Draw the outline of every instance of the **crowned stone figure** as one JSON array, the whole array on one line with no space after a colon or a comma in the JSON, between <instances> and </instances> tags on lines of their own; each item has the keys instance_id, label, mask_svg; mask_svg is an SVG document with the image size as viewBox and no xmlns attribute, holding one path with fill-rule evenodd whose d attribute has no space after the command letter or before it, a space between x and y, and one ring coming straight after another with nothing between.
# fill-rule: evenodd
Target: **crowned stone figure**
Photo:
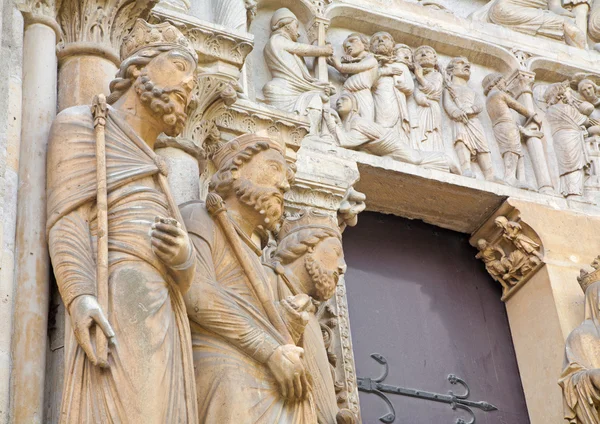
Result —
<instances>
[{"instance_id":1,"label":"crowned stone figure","mask_svg":"<svg viewBox=\"0 0 600 424\"><path fill-rule=\"evenodd\" d=\"M122 65L110 86L109 107L99 97L92 110L88 104L64 109L53 122L48 147L48 197L47 226L50 253L59 290L68 312L65 340L65 380L60 423L196 423L197 415L190 333L183 297L194 277L195 263L192 246L182 226L166 180L166 165L152 150L156 139L162 131L174 137L182 131L186 118L186 111L195 83L196 53L179 30L167 23L152 25L138 19L123 43L121 51ZM113 342L108 346L105 337Z\"/></svg>"}]
</instances>

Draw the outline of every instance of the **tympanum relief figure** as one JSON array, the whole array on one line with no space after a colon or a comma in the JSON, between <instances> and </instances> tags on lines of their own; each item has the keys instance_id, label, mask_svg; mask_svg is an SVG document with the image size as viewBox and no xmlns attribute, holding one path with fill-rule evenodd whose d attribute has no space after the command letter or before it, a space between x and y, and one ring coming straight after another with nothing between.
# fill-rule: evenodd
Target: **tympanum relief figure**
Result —
<instances>
[{"instance_id":1,"label":"tympanum relief figure","mask_svg":"<svg viewBox=\"0 0 600 424\"><path fill-rule=\"evenodd\" d=\"M332 45L318 46L298 42L300 36L299 31L299 21L289 9L281 8L274 13L271 20L271 36L264 49L264 56L272 78L263 88L266 103L280 110L297 113L301 115L308 115L311 123L310 135L319 135L321 128L323 107L328 101L333 88L329 83L320 81L311 75L304 60L304 57L329 57L333 55Z\"/></svg>"},{"instance_id":2,"label":"tympanum relief figure","mask_svg":"<svg viewBox=\"0 0 600 424\"><path fill-rule=\"evenodd\" d=\"M508 93L506 81L501 73L492 73L485 77L482 84L486 101L486 109L492 122L494 135L504 162L504 181L509 184L518 188L533 190L532 186L525 181L525 169L521 139L522 135L543 137L543 133L526 128L518 125L512 113L513 110L527 118L528 122L534 122L541 126L541 120L535 112L529 109L516 100Z\"/></svg>"},{"instance_id":3,"label":"tympanum relief figure","mask_svg":"<svg viewBox=\"0 0 600 424\"><path fill-rule=\"evenodd\" d=\"M317 422L314 400L310 390L310 376L304 351L297 343L307 322L302 315L294 313L310 306L306 295L288 299L278 309L267 273L261 262L262 250L253 238L256 232L275 229L283 213L283 195L289 188L294 175L284 159L282 147L271 139L256 135L245 135L228 142L218 149L212 159L217 171L211 180L206 203L195 201L182 206L182 213L195 249L197 267L196 278L185 298L191 327L200 423L252 423L311 424ZM288 313L284 322L280 312Z\"/></svg>"},{"instance_id":4,"label":"tympanum relief figure","mask_svg":"<svg viewBox=\"0 0 600 424\"><path fill-rule=\"evenodd\" d=\"M377 32L371 38L371 50L375 55L379 63L379 76L373 88L373 94L375 101L375 123L387 129L393 129L399 132L400 141L408 146L410 142L410 126L406 132L406 124L409 120L406 98L407 93L413 94L414 84L410 72L404 64L395 58L395 42L392 36L386 32Z\"/></svg>"},{"instance_id":5,"label":"tympanum relief figure","mask_svg":"<svg viewBox=\"0 0 600 424\"><path fill-rule=\"evenodd\" d=\"M109 107L99 97L92 111L89 106L77 106L62 110L53 123L48 148L48 204L47 227L50 253L58 286L69 315L65 339L65 367L67 371L61 408L61 423L129 422L135 423L197 422L197 414L190 334L183 297L194 277L195 261L189 237L176 219L179 211L171 196L165 175L167 166L153 151L154 141L162 131L174 137L182 131L186 118L185 110L191 98L197 61L196 53L179 30L167 23L152 25L138 19L121 48L122 65L110 86ZM113 340L108 346L103 337Z\"/></svg>"},{"instance_id":6,"label":"tympanum relief figure","mask_svg":"<svg viewBox=\"0 0 600 424\"><path fill-rule=\"evenodd\" d=\"M339 146L349 149L363 151L378 156L387 156L398 161L422 166L426 168L460 174L460 171L451 159L441 152L427 152L414 149L404 142L396 128L386 128L376 123L361 117L358 112L359 107L355 97L349 93L343 93L336 101L337 115L333 113L325 113L325 121L330 132Z\"/></svg>"},{"instance_id":7,"label":"tympanum relief figure","mask_svg":"<svg viewBox=\"0 0 600 424\"><path fill-rule=\"evenodd\" d=\"M497 181L494 175L491 155L483 127L478 116L484 109L483 100L477 92L468 86L471 75L471 64L467 58L463 57L452 58L446 69L448 79L444 93L444 109L453 122L453 136L455 149L459 160L463 176L474 178L474 174L471 167L471 161L477 161L486 180L491 181Z\"/></svg>"},{"instance_id":8,"label":"tympanum relief figure","mask_svg":"<svg viewBox=\"0 0 600 424\"><path fill-rule=\"evenodd\" d=\"M582 270L578 281L585 294L584 321L570 333L566 340L564 369L559 381L563 391L564 407L564 419L571 424L600 424L600 271L600 256L592 264L592 271Z\"/></svg>"},{"instance_id":9,"label":"tympanum relief figure","mask_svg":"<svg viewBox=\"0 0 600 424\"><path fill-rule=\"evenodd\" d=\"M350 411L340 411L337 404L334 380L317 312L330 299L334 296L339 279L346 270L340 232L337 225L337 219L314 210L305 210L294 216L290 216L285 219L277 237L278 243L271 262L267 265L276 299L280 302L284 317L290 317L290 332L294 333L294 322L301 322L298 344L304 349L306 366L312 378L312 393L316 406L318 422L325 424L335 424L338 418L347 415Z\"/></svg>"},{"instance_id":10,"label":"tympanum relief figure","mask_svg":"<svg viewBox=\"0 0 600 424\"><path fill-rule=\"evenodd\" d=\"M417 133L416 146L419 150L444 152L444 145L441 132L442 116L440 102L443 91L444 83L444 78L439 70L437 54L433 48L429 46L420 46L414 50L414 74L417 82L417 86L414 92L414 98L417 104L417 121L418 129Z\"/></svg>"},{"instance_id":11,"label":"tympanum relief figure","mask_svg":"<svg viewBox=\"0 0 600 424\"><path fill-rule=\"evenodd\" d=\"M581 48L586 48L586 33L581 30L573 20L574 14L562 7L561 0L493 0L473 15L475 19L486 20L513 30L534 36L538 35L559 40L563 40L570 45ZM574 0L575 3L581 3L581 0Z\"/></svg>"},{"instance_id":12,"label":"tympanum relief figure","mask_svg":"<svg viewBox=\"0 0 600 424\"><path fill-rule=\"evenodd\" d=\"M339 72L348 76L343 86L343 90L352 93L355 97L358 103L360 116L373 121L375 113L373 95L371 90L379 75L377 59L368 50L370 45L369 38L361 34L353 33L346 38L343 44L346 55L339 59L333 56L327 62Z\"/></svg>"},{"instance_id":13,"label":"tympanum relief figure","mask_svg":"<svg viewBox=\"0 0 600 424\"><path fill-rule=\"evenodd\" d=\"M572 84L576 84L577 90L583 101L578 106L579 111L588 117L590 125L587 130L589 136L585 138L586 146L590 160L589 177L585 183L586 187L591 191L597 191L600 187L600 100L599 91L600 87L593 81L591 76L585 76L578 80L577 75Z\"/></svg>"},{"instance_id":14,"label":"tympanum relief figure","mask_svg":"<svg viewBox=\"0 0 600 424\"><path fill-rule=\"evenodd\" d=\"M544 95L544 99L549 106L546 115L547 119L552 131L556 156L558 162L562 195L566 197L582 197L584 193L584 182L590 163L589 156L585 144L586 128L591 126L589 118L582 114L574 104L571 90L568 82L549 85Z\"/></svg>"}]
</instances>

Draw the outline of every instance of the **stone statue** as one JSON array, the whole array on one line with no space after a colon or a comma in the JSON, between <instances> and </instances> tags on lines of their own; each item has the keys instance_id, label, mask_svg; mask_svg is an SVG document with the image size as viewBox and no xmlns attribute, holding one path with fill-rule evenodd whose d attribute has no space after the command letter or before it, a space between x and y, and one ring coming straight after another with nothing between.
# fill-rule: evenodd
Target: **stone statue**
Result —
<instances>
[{"instance_id":1,"label":"stone statue","mask_svg":"<svg viewBox=\"0 0 600 424\"><path fill-rule=\"evenodd\" d=\"M497 227L501 228L503 232L502 237L513 244L518 250L527 255L537 257L540 261L544 258L540 251L540 245L524 234L522 227L518 222L510 221L505 216L499 216L494 221Z\"/></svg>"},{"instance_id":2,"label":"stone statue","mask_svg":"<svg viewBox=\"0 0 600 424\"><path fill-rule=\"evenodd\" d=\"M493 245L484 239L479 239L477 242L477 247L479 251L476 256L477 259L480 259L484 262L486 269L493 279L500 282L504 290L509 290L513 282L512 280L504 278L509 270L509 265L506 261L506 254L499 246Z\"/></svg>"},{"instance_id":3,"label":"stone statue","mask_svg":"<svg viewBox=\"0 0 600 424\"><path fill-rule=\"evenodd\" d=\"M581 113L589 117L591 126L600 126L600 97L598 93L599 88L593 80L589 78L582 78L577 84L577 90L583 99L578 108Z\"/></svg>"},{"instance_id":4,"label":"stone statue","mask_svg":"<svg viewBox=\"0 0 600 424\"><path fill-rule=\"evenodd\" d=\"M461 168L463 176L474 178L475 176L471 168L471 161L477 161L486 180L491 181L497 181L494 175L491 154L486 139L484 130L478 117L484 108L484 104L479 94L467 85L471 75L471 65L468 59L464 57L452 58L446 69L448 80L444 94L444 109L453 122L453 134L454 144Z\"/></svg>"},{"instance_id":5,"label":"stone statue","mask_svg":"<svg viewBox=\"0 0 600 424\"><path fill-rule=\"evenodd\" d=\"M412 93L414 86L410 72L407 72L406 66L395 59L394 54L395 42L391 35L386 32L377 32L371 38L371 50L377 57L379 64L379 76L373 88L373 95L375 102L375 123L385 128L397 130L400 130L400 141L408 146L410 142L409 132L404 131L405 124L405 120L408 121L408 110L406 106L406 96L405 92L409 91ZM396 87L397 83L406 91L401 93ZM397 80L401 77L401 83ZM406 82L407 78L411 82Z\"/></svg>"},{"instance_id":6,"label":"stone statue","mask_svg":"<svg viewBox=\"0 0 600 424\"><path fill-rule=\"evenodd\" d=\"M312 393L316 406L318 422L325 424L336 424L336 417L340 413L337 403L334 381L319 321L315 311L334 296L338 281L346 269L340 233L337 226L337 219L314 210L307 210L285 220L278 234L278 244L268 268L271 276L272 289L277 299L285 306L294 298L298 298L303 295L309 297L308 307L302 312L292 309L288 315L303 315L302 319L307 322L300 339L300 345L305 351L306 366L312 377Z\"/></svg>"},{"instance_id":7,"label":"stone statue","mask_svg":"<svg viewBox=\"0 0 600 424\"><path fill-rule=\"evenodd\" d=\"M281 311L290 313L285 317L292 319L292 310L308 308L306 296L292 299L280 308L276 304L268 277L260 259L262 252L252 236L262 230L274 230L283 214L283 195L290 188L293 172L284 159L282 147L271 139L256 135L244 135L230 141L219 148L213 156L213 162L217 170L210 183L206 202L192 201L182 206L182 214L196 252L197 268L196 277L186 297L186 302L192 336L198 398L199 423L252 423L311 424L317 422L303 349L296 344L306 322L297 316L291 331L280 315Z\"/></svg>"},{"instance_id":8,"label":"stone statue","mask_svg":"<svg viewBox=\"0 0 600 424\"><path fill-rule=\"evenodd\" d=\"M581 269L581 275L578 279L580 285L585 294L585 302L584 321L570 333L566 340L564 369L558 383L562 387L564 403L564 419L571 424L600 424L600 284L600 256L592 264L593 269L590 273Z\"/></svg>"},{"instance_id":9,"label":"stone statue","mask_svg":"<svg viewBox=\"0 0 600 424\"><path fill-rule=\"evenodd\" d=\"M343 44L346 55L341 60L332 56L327 62L339 72L348 75L343 87L344 91L352 93L358 101L360 116L370 120L374 120L374 105L373 96L371 89L379 74L377 59L368 51L369 47L369 39L365 35L354 33L348 36Z\"/></svg>"},{"instance_id":10,"label":"stone statue","mask_svg":"<svg viewBox=\"0 0 600 424\"><path fill-rule=\"evenodd\" d=\"M417 87L414 92L414 97L417 104L418 134L416 145L419 150L443 152L445 150L441 132L442 117L440 103L444 85L444 78L438 67L437 54L433 48L429 46L421 46L414 50L414 64L415 68L414 72L417 83Z\"/></svg>"},{"instance_id":11,"label":"stone statue","mask_svg":"<svg viewBox=\"0 0 600 424\"><path fill-rule=\"evenodd\" d=\"M378 156L387 156L398 161L422 166L426 168L461 174L451 159L441 152L427 152L414 149L402 142L397 130L385 128L378 124L361 117L358 113L358 103L353 95L349 93L343 93L336 102L336 106L339 117L331 113L325 115L325 121L331 134L340 146L352 150L360 150Z\"/></svg>"},{"instance_id":12,"label":"stone statue","mask_svg":"<svg viewBox=\"0 0 600 424\"><path fill-rule=\"evenodd\" d=\"M129 422L136 423L197 422L197 415L190 333L183 297L194 277L195 264L192 246L179 218L179 211L171 196L166 178L166 165L153 151L154 141L162 131L174 137L182 131L186 118L185 111L195 84L196 53L179 30L167 23L152 25L138 19L121 47L122 65L110 86L109 107L99 95L93 107L77 106L63 110L53 123L48 148L48 195L47 226L50 253L58 286L69 315L65 338L65 367L67 371L61 408L61 423ZM113 341L108 346L105 337Z\"/></svg>"},{"instance_id":13,"label":"stone statue","mask_svg":"<svg viewBox=\"0 0 600 424\"><path fill-rule=\"evenodd\" d=\"M504 181L509 184L518 188L533 190L531 186L525 182L525 170L523 156L523 149L521 141L521 134L532 135L542 137L543 133L539 132L533 133L529 130L518 125L512 113L512 109L527 118L529 122L535 122L541 126L541 120L534 111L529 109L513 98L507 91L506 81L501 73L493 73L486 76L482 82L484 94L487 98L486 103L486 108L493 125L493 131L504 162Z\"/></svg>"},{"instance_id":14,"label":"stone statue","mask_svg":"<svg viewBox=\"0 0 600 424\"><path fill-rule=\"evenodd\" d=\"M332 45L316 46L298 42L299 36L299 21L289 9L281 8L274 13L271 20L271 36L264 49L264 57L271 73L272 79L263 88L265 100L269 105L281 110L309 116L311 124L310 135L318 135L321 128L323 105L329 101L329 96L332 92L332 86L327 82L322 82L311 75L304 61L304 57L328 57L333 55Z\"/></svg>"},{"instance_id":15,"label":"stone statue","mask_svg":"<svg viewBox=\"0 0 600 424\"><path fill-rule=\"evenodd\" d=\"M585 144L586 127L590 126L589 119L574 106L571 90L568 82L551 84L545 91L544 99L549 106L546 115L548 122L551 127L559 170L562 195L566 197L582 197L584 193L584 184L585 174L590 165L590 161Z\"/></svg>"},{"instance_id":16,"label":"stone statue","mask_svg":"<svg viewBox=\"0 0 600 424\"><path fill-rule=\"evenodd\" d=\"M397 125L401 136L407 143L411 143L411 122L407 102L407 98L413 95L414 89L414 81L411 72L414 68L412 48L404 44L396 44L394 47L394 57L395 67L401 71L401 75L394 75L394 84L396 99L400 113L399 119Z\"/></svg>"},{"instance_id":17,"label":"stone statue","mask_svg":"<svg viewBox=\"0 0 600 424\"><path fill-rule=\"evenodd\" d=\"M573 21L574 14L562 7L561 0L493 0L473 15L474 19L488 21L525 34L536 36L538 35L559 40L563 40L570 45L581 48L586 48L586 35ZM574 0L575 3L581 3L581 0Z\"/></svg>"}]
</instances>

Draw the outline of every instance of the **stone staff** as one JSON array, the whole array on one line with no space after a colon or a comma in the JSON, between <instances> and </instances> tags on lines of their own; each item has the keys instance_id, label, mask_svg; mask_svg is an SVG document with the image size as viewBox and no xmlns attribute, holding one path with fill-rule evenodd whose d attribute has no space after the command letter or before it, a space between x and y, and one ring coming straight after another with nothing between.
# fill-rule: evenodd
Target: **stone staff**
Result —
<instances>
[{"instance_id":1,"label":"stone staff","mask_svg":"<svg viewBox=\"0 0 600 424\"><path fill-rule=\"evenodd\" d=\"M209 193L206 200L206 207L211 216L215 218L219 226L222 230L233 251L236 258L247 276L251 286L265 310L269 319L278 332L284 339L286 344L296 345L281 317L275 308L273 302L269 297L256 275L254 270L249 266L249 261L240 243L239 239L235 233L236 231L232 223L228 218L227 211L222 198L217 193Z\"/></svg>"}]
</instances>

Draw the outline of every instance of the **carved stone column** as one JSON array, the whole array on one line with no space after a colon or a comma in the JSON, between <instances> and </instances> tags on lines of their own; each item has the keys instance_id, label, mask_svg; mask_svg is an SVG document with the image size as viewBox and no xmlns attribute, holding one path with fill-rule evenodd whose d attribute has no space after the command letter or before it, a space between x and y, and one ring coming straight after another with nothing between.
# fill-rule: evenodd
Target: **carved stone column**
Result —
<instances>
[{"instance_id":1,"label":"carved stone column","mask_svg":"<svg viewBox=\"0 0 600 424\"><path fill-rule=\"evenodd\" d=\"M109 94L108 85L113 78L120 63L119 50L123 38L129 31L137 18L146 18L158 0L63 0L57 14L57 18L63 32L62 41L58 48L59 68L59 97L58 102L59 110L75 105L90 104L94 95L101 93Z\"/></svg>"},{"instance_id":2,"label":"carved stone column","mask_svg":"<svg viewBox=\"0 0 600 424\"><path fill-rule=\"evenodd\" d=\"M199 162L203 162L204 152L202 147L206 139L211 137L217 140L220 136L214 125L214 114L208 111L217 109L221 106L231 105L236 101L240 90L238 80L246 58L253 48L251 35L234 34L221 26L206 22L193 17L174 12L172 8L165 8L161 2L153 11L151 18L153 22L167 21L177 26L192 43L199 56L199 66L194 98L188 110L188 119L185 129L178 138L162 139L157 146L157 152L166 158L169 166L169 180L176 201L180 204L186 201L200 198L201 189L199 175L204 169L200 169ZM182 172L183 168L189 171Z\"/></svg>"},{"instance_id":3,"label":"carved stone column","mask_svg":"<svg viewBox=\"0 0 600 424\"><path fill-rule=\"evenodd\" d=\"M529 153L537 182L539 192L549 194L554 194L554 189L550 175L546 156L542 139L535 137L529 137L525 143ZM507 79L508 85L510 90L516 99L521 101L528 109L534 110L534 104L532 87L535 80L535 73L530 71L518 70Z\"/></svg>"},{"instance_id":4,"label":"carved stone column","mask_svg":"<svg viewBox=\"0 0 600 424\"><path fill-rule=\"evenodd\" d=\"M46 147L50 127L56 113L56 101L57 97L56 76L57 65L55 49L59 28L53 18L54 1L35 1L28 5L32 7L24 13L25 24L23 54L22 117L16 243L16 249L14 321L12 346L11 419L19 423L44 423L43 408L50 270L46 238Z\"/></svg>"},{"instance_id":5,"label":"carved stone column","mask_svg":"<svg viewBox=\"0 0 600 424\"><path fill-rule=\"evenodd\" d=\"M583 310L583 294L579 286L573 283L579 275L581 268L592 262L600 248L600 217L585 216L574 212L553 209L543 205L517 200L510 198L471 237L471 244L476 246L479 239L487 239L491 244L498 243L508 258L517 249L514 242L503 237L503 231L495 221L502 216L519 225L520 233L540 245L522 258L521 264L525 264L524 273L508 273L509 281L514 275L518 278L504 292L504 298L518 364L531 422L548 423L563 422L562 398L561 389L556 383L562 371L565 339L574 328L580 324ZM502 269L486 263L488 270ZM498 280L498 276L491 272L494 279Z\"/></svg>"}]
</instances>

